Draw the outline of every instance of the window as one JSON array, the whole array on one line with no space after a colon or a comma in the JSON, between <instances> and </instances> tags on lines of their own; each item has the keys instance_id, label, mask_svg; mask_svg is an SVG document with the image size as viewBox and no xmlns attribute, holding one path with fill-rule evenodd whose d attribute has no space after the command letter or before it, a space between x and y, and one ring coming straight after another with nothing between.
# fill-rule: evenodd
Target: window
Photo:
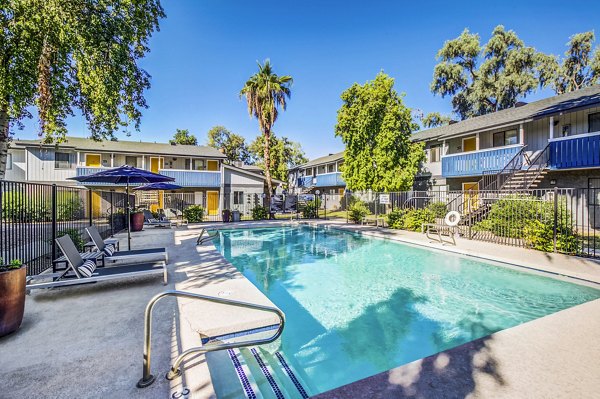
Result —
<instances>
[{"instance_id":1,"label":"window","mask_svg":"<svg viewBox=\"0 0 600 399\"><path fill-rule=\"evenodd\" d=\"M243 205L243 192L241 191L234 191L233 200L233 204L236 205Z\"/></svg>"},{"instance_id":2,"label":"window","mask_svg":"<svg viewBox=\"0 0 600 399\"><path fill-rule=\"evenodd\" d=\"M313 169L311 168L309 168L305 170L305 176L312 176L313 172Z\"/></svg>"},{"instance_id":3,"label":"window","mask_svg":"<svg viewBox=\"0 0 600 399\"><path fill-rule=\"evenodd\" d=\"M518 135L517 130L510 130L508 131L498 132L493 134L493 147L498 147L511 145L518 144Z\"/></svg>"},{"instance_id":4,"label":"window","mask_svg":"<svg viewBox=\"0 0 600 399\"><path fill-rule=\"evenodd\" d=\"M55 152L55 169L69 169L71 168L70 155L69 153L59 152Z\"/></svg>"},{"instance_id":5,"label":"window","mask_svg":"<svg viewBox=\"0 0 600 399\"><path fill-rule=\"evenodd\" d=\"M317 170L317 174L322 174L326 173L326 166L324 165L320 165L322 166L318 166Z\"/></svg>"},{"instance_id":6,"label":"window","mask_svg":"<svg viewBox=\"0 0 600 399\"><path fill-rule=\"evenodd\" d=\"M137 167L137 157L135 156L126 156L125 159L126 166L127 165L134 167Z\"/></svg>"},{"instance_id":7,"label":"window","mask_svg":"<svg viewBox=\"0 0 600 399\"><path fill-rule=\"evenodd\" d=\"M441 152L441 147L440 145L436 145L429 148L429 158L428 163L440 162Z\"/></svg>"},{"instance_id":8,"label":"window","mask_svg":"<svg viewBox=\"0 0 600 399\"><path fill-rule=\"evenodd\" d=\"M6 169L7 170L11 170L12 168L12 155L13 154L9 153L7 154Z\"/></svg>"},{"instance_id":9,"label":"window","mask_svg":"<svg viewBox=\"0 0 600 399\"><path fill-rule=\"evenodd\" d=\"M335 172L335 164L329 164L327 167L327 171L328 173L332 173Z\"/></svg>"},{"instance_id":10,"label":"window","mask_svg":"<svg viewBox=\"0 0 600 399\"><path fill-rule=\"evenodd\" d=\"M592 113L588 114L588 132L600 132L600 112L596 112L598 113Z\"/></svg>"}]
</instances>

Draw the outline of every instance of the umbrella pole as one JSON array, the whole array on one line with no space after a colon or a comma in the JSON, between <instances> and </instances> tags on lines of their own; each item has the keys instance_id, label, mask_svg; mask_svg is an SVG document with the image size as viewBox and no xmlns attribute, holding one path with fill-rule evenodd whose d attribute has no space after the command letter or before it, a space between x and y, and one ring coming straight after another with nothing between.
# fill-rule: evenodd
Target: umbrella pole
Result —
<instances>
[{"instance_id":1,"label":"umbrella pole","mask_svg":"<svg viewBox=\"0 0 600 399\"><path fill-rule=\"evenodd\" d=\"M130 214L129 193L129 181L127 181L126 186L126 198L127 218L127 224L128 244L128 250L131 250L131 245L130 224Z\"/></svg>"}]
</instances>

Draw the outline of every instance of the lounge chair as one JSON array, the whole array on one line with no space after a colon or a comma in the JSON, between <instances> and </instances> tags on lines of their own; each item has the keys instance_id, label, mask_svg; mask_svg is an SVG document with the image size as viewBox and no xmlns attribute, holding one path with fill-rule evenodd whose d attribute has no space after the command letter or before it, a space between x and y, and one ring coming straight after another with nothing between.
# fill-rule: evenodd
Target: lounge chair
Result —
<instances>
[{"instance_id":1,"label":"lounge chair","mask_svg":"<svg viewBox=\"0 0 600 399\"><path fill-rule=\"evenodd\" d=\"M143 210L144 218L144 224L147 225L157 227L170 227L172 224L172 222L168 220L164 220L155 218L149 210Z\"/></svg>"},{"instance_id":2,"label":"lounge chair","mask_svg":"<svg viewBox=\"0 0 600 399\"><path fill-rule=\"evenodd\" d=\"M41 278L57 277L57 280L50 282L30 284L35 279L29 279L26 289L49 288L82 284L94 282L128 278L130 277L146 275L163 275L164 284L167 284L167 271L165 262L128 265L100 268L97 269L94 262L90 260L84 261L70 237L67 235L56 239L56 243L67 259L68 265L68 269L59 276L44 274L34 277Z\"/></svg>"},{"instance_id":3,"label":"lounge chair","mask_svg":"<svg viewBox=\"0 0 600 399\"><path fill-rule=\"evenodd\" d=\"M213 234L212 235L207 232L205 228L202 228L200 233L197 239L197 245L200 245L209 240L217 236L218 235L218 231Z\"/></svg>"},{"instance_id":4,"label":"lounge chair","mask_svg":"<svg viewBox=\"0 0 600 399\"><path fill-rule=\"evenodd\" d=\"M165 248L152 248L136 250L122 251L114 251L114 247L107 246L95 226L91 226L84 228L98 249L100 251L104 253L104 259L111 261L126 260L134 262L137 258L142 261L163 261L168 264L168 254Z\"/></svg>"}]
</instances>

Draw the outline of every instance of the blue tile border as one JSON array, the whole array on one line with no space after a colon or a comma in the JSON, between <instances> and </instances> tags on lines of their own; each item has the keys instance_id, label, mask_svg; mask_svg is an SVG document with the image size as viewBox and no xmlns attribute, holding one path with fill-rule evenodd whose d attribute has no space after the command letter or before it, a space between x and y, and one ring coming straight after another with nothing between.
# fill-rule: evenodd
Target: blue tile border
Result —
<instances>
[{"instance_id":1,"label":"blue tile border","mask_svg":"<svg viewBox=\"0 0 600 399\"><path fill-rule=\"evenodd\" d=\"M251 399L257 399L257 396L252 387L248 378L245 373L236 353L231 349L227 349L228 353L231 360L234 366L235 370L245 392L246 398Z\"/></svg>"},{"instance_id":2,"label":"blue tile border","mask_svg":"<svg viewBox=\"0 0 600 399\"><path fill-rule=\"evenodd\" d=\"M305 399L309 398L309 396L304 388L291 369L283 356L280 352L276 352L275 354L280 363L284 370L299 392L301 396Z\"/></svg>"},{"instance_id":3,"label":"blue tile border","mask_svg":"<svg viewBox=\"0 0 600 399\"><path fill-rule=\"evenodd\" d=\"M286 399L270 372L268 368L265 364L263 360L260 356L256 348L250 348L251 352L255 358L261 370L266 378L274 393L277 399Z\"/></svg>"}]
</instances>

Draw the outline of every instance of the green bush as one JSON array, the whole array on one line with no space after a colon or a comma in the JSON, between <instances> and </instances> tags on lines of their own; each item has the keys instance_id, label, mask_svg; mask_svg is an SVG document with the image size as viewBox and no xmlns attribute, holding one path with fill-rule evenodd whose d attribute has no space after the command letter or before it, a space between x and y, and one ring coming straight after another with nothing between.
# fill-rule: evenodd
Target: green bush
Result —
<instances>
[{"instance_id":1,"label":"green bush","mask_svg":"<svg viewBox=\"0 0 600 399\"><path fill-rule=\"evenodd\" d=\"M269 212L267 208L263 206L257 206L252 209L252 216L253 220L263 220L268 218L269 216Z\"/></svg>"},{"instance_id":2,"label":"green bush","mask_svg":"<svg viewBox=\"0 0 600 399\"><path fill-rule=\"evenodd\" d=\"M57 237L59 238L68 235L71 239L75 245L76 247L80 252L83 251L83 247L85 243L84 239L82 237L81 233L78 229L72 228L66 228L68 229L64 229L57 232Z\"/></svg>"},{"instance_id":3,"label":"green bush","mask_svg":"<svg viewBox=\"0 0 600 399\"><path fill-rule=\"evenodd\" d=\"M75 220L84 217L84 205L79 193L68 191L58 191L57 193L56 204L57 220L65 221L66 220Z\"/></svg>"},{"instance_id":4,"label":"green bush","mask_svg":"<svg viewBox=\"0 0 600 399\"><path fill-rule=\"evenodd\" d=\"M487 218L473 226L476 231L488 231L499 237L522 239L530 248L549 252L554 250L554 202L541 200L527 195L514 195L500 200L493 204ZM563 202L559 198L557 225L556 247L559 252L574 253L578 247L578 238L575 233L570 213Z\"/></svg>"},{"instance_id":5,"label":"green bush","mask_svg":"<svg viewBox=\"0 0 600 399\"><path fill-rule=\"evenodd\" d=\"M436 215L431 209L427 208L424 209L395 210L388 215L388 227L396 229L401 229L415 231L421 231L422 225L424 223L434 223Z\"/></svg>"},{"instance_id":6,"label":"green bush","mask_svg":"<svg viewBox=\"0 0 600 399\"><path fill-rule=\"evenodd\" d=\"M202 222L203 218L204 218L205 210L202 206L198 205L192 205L183 210L183 215L184 219L186 219L189 223L193 223Z\"/></svg>"},{"instance_id":7,"label":"green bush","mask_svg":"<svg viewBox=\"0 0 600 399\"><path fill-rule=\"evenodd\" d=\"M348 214L349 219L357 223L361 222L364 217L370 214L370 212L367 206L364 202L360 201L356 201L349 207Z\"/></svg>"},{"instance_id":8,"label":"green bush","mask_svg":"<svg viewBox=\"0 0 600 399\"><path fill-rule=\"evenodd\" d=\"M304 207L303 206L302 212L303 218L317 218L318 216L318 209L319 209L318 205L320 201L320 199L317 203L317 201L308 201Z\"/></svg>"},{"instance_id":9,"label":"green bush","mask_svg":"<svg viewBox=\"0 0 600 399\"><path fill-rule=\"evenodd\" d=\"M437 218L444 218L448 212L447 206L445 203L441 202L437 201L439 202L434 202L428 205L427 208L428 209L434 213L436 219Z\"/></svg>"},{"instance_id":10,"label":"green bush","mask_svg":"<svg viewBox=\"0 0 600 399\"><path fill-rule=\"evenodd\" d=\"M21 192L11 191L2 194L2 199L3 217L7 220L27 222L35 222L46 221L50 215L49 207L44 202L40 202L28 197Z\"/></svg>"}]
</instances>

